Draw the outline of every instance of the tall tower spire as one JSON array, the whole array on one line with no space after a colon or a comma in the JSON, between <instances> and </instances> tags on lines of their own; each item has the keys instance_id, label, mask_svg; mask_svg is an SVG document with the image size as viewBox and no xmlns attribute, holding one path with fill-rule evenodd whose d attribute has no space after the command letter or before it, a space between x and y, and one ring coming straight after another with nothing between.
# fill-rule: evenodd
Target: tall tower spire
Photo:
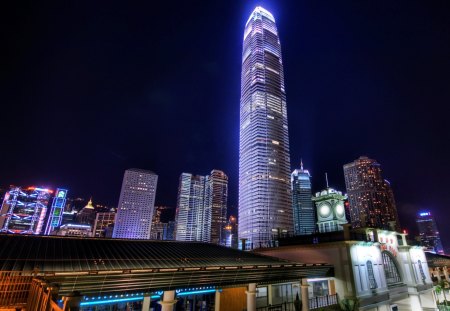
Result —
<instances>
[{"instance_id":1,"label":"tall tower spire","mask_svg":"<svg viewBox=\"0 0 450 311\"><path fill-rule=\"evenodd\" d=\"M292 198L290 192L290 164L286 99L284 84L284 77L280 43L274 17L270 12L261 7L256 7L249 17L244 30L242 61L240 111L239 179L239 238L246 239L247 249L268 246L281 235L293 233L293 225Z\"/></svg>"},{"instance_id":2,"label":"tall tower spire","mask_svg":"<svg viewBox=\"0 0 450 311\"><path fill-rule=\"evenodd\" d=\"M301 157L300 167L302 172L304 170L303 167L303 162Z\"/></svg>"}]
</instances>

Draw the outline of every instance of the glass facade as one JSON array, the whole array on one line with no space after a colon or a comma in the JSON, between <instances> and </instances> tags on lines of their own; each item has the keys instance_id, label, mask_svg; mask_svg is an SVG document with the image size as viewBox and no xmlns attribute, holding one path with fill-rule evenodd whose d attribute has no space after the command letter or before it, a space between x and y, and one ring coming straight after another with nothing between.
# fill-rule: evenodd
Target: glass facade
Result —
<instances>
[{"instance_id":1,"label":"glass facade","mask_svg":"<svg viewBox=\"0 0 450 311\"><path fill-rule=\"evenodd\" d=\"M176 223L177 223L176 236L176 240L181 241L196 241L211 242L217 244L224 244L224 230L226 223L227 195L228 195L228 177L224 172L217 170L213 170L210 175L204 176L193 175L189 173L181 173L178 193Z\"/></svg>"},{"instance_id":2,"label":"glass facade","mask_svg":"<svg viewBox=\"0 0 450 311\"><path fill-rule=\"evenodd\" d=\"M291 175L292 198L294 221L294 235L305 235L314 233L315 229L315 212L313 207L310 176L308 171L303 169L303 165L301 165L301 170L295 169Z\"/></svg>"},{"instance_id":3,"label":"glass facade","mask_svg":"<svg viewBox=\"0 0 450 311\"><path fill-rule=\"evenodd\" d=\"M290 191L290 164L286 100L280 42L274 18L271 13L260 7L256 7L250 16L245 27L243 43L241 85L240 114L239 176L239 238L247 240L247 249L270 245L281 234L293 233L292 197Z\"/></svg>"},{"instance_id":4,"label":"glass facade","mask_svg":"<svg viewBox=\"0 0 450 311\"><path fill-rule=\"evenodd\" d=\"M418 226L421 245L427 248L427 251L429 251L440 254L444 254L443 248L438 228L435 219L432 215L430 211L422 211L418 213L416 220L417 226Z\"/></svg>"}]
</instances>

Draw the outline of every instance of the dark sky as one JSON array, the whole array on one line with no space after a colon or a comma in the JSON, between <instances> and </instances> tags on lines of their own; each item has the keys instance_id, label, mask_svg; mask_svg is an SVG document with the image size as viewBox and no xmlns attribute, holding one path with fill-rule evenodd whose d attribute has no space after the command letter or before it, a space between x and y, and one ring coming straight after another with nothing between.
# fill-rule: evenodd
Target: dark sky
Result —
<instances>
[{"instance_id":1,"label":"dark sky","mask_svg":"<svg viewBox=\"0 0 450 311\"><path fill-rule=\"evenodd\" d=\"M450 226L446 226L450 204L450 132L449 128L450 80L450 1L231 1L43 1L2 3L1 13L2 51L0 85L2 148L0 166L0 186L37 184L53 187L67 187L71 196L90 197L100 203L117 205L124 170L133 167L154 170L159 176L156 204L175 206L179 174L186 172L206 175L214 168L224 170L230 177L230 205L237 206L238 145L241 48L245 22L256 4L271 10L276 19L281 40L286 84L292 166L297 168L301 157L312 174L315 192L325 186L324 173L328 172L331 186L345 191L342 166L363 154L376 159L383 165L384 177L392 183L403 227L415 230L414 215L418 209L431 209L437 217L445 245L450 248Z\"/></svg>"}]
</instances>

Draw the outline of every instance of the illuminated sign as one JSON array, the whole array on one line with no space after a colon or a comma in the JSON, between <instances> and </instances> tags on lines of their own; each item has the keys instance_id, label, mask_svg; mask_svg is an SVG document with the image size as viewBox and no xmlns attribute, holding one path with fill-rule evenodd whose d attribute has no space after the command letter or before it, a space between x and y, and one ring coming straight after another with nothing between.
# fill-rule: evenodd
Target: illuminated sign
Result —
<instances>
[{"instance_id":1,"label":"illuminated sign","mask_svg":"<svg viewBox=\"0 0 450 311\"><path fill-rule=\"evenodd\" d=\"M64 190L59 190L57 194L57 197L60 198L65 198L66 194L66 191Z\"/></svg>"},{"instance_id":2,"label":"illuminated sign","mask_svg":"<svg viewBox=\"0 0 450 311\"><path fill-rule=\"evenodd\" d=\"M423 217L424 216L431 216L431 213L429 212L421 212L419 215Z\"/></svg>"}]
</instances>

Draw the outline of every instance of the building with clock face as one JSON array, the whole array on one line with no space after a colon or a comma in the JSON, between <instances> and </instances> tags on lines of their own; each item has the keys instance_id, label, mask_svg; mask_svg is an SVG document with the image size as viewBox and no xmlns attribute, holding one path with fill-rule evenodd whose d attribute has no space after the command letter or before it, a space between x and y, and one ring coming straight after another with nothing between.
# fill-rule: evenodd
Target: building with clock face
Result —
<instances>
[{"instance_id":1,"label":"building with clock face","mask_svg":"<svg viewBox=\"0 0 450 311\"><path fill-rule=\"evenodd\" d=\"M343 230L342 225L348 223L345 214L344 201L346 198L346 196L332 188L328 188L320 192L317 192L313 199L315 203L317 212L317 224L319 232L326 232L339 231Z\"/></svg>"}]
</instances>

